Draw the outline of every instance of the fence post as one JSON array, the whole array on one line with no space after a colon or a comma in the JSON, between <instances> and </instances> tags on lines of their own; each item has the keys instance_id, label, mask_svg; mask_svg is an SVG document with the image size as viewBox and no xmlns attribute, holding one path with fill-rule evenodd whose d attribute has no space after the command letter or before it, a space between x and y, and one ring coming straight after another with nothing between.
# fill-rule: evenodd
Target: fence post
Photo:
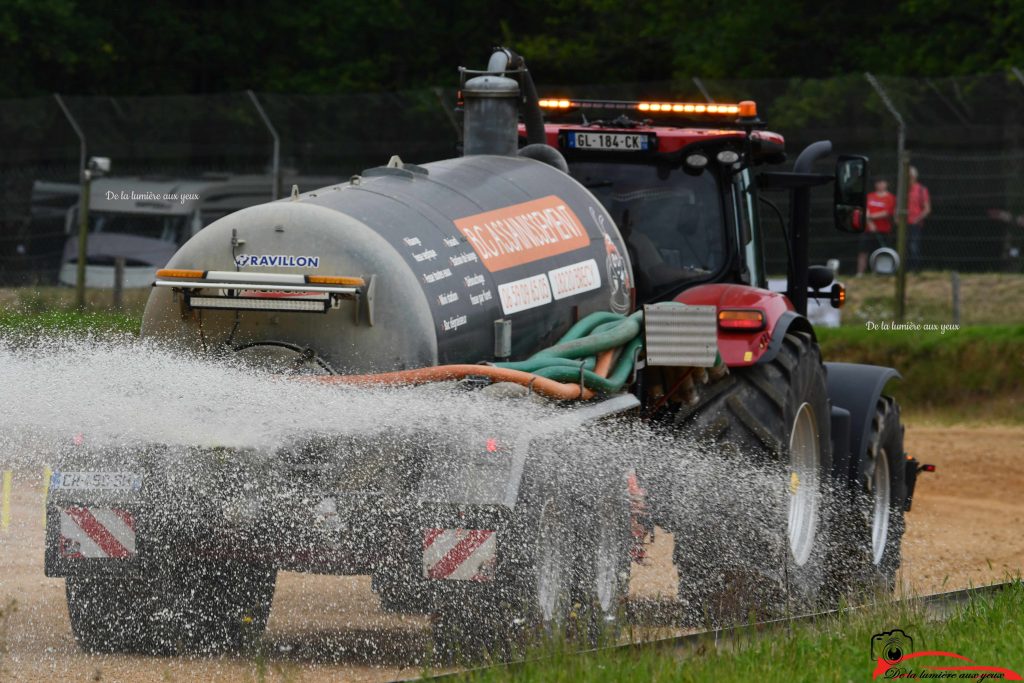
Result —
<instances>
[{"instance_id":1,"label":"fence post","mask_svg":"<svg viewBox=\"0 0 1024 683\"><path fill-rule=\"evenodd\" d=\"M458 143L461 147L463 140L463 129L456 117L453 109L448 102L445 101L443 88L434 86L433 91L435 95L443 113L455 132L457 137Z\"/></svg>"},{"instance_id":2,"label":"fence post","mask_svg":"<svg viewBox=\"0 0 1024 683\"><path fill-rule=\"evenodd\" d=\"M114 260L114 277L112 297L113 308L117 311L123 310L123 294L125 267L125 256L117 256Z\"/></svg>"},{"instance_id":3,"label":"fence post","mask_svg":"<svg viewBox=\"0 0 1024 683\"><path fill-rule=\"evenodd\" d=\"M273 142L272 153L272 199L277 200L281 194L282 181L280 173L280 138L269 117L266 113L254 92L247 89L247 93L262 120L272 137Z\"/></svg>"},{"instance_id":4,"label":"fence post","mask_svg":"<svg viewBox=\"0 0 1024 683\"><path fill-rule=\"evenodd\" d=\"M693 76L692 80L694 84L705 99L709 103L714 103L714 100L699 77Z\"/></svg>"},{"instance_id":5,"label":"fence post","mask_svg":"<svg viewBox=\"0 0 1024 683\"><path fill-rule=\"evenodd\" d=\"M80 141L80 161L78 168L80 186L78 252L76 279L76 305L80 310L85 308L85 287L88 228L88 217L90 184L86 166L87 145L84 133L58 93L54 93L55 100Z\"/></svg>"},{"instance_id":6,"label":"fence post","mask_svg":"<svg viewBox=\"0 0 1024 683\"><path fill-rule=\"evenodd\" d=\"M869 72L865 72L865 77L880 98L883 104L896 121L898 127L897 142L897 160L898 166L897 193L897 213L899 266L896 281L895 305L898 321L903 322L905 310L906 236L907 202L907 169L909 165L909 159L906 155L906 124L901 114L874 75Z\"/></svg>"},{"instance_id":7,"label":"fence post","mask_svg":"<svg viewBox=\"0 0 1024 683\"><path fill-rule=\"evenodd\" d=\"M1015 66L1011 66L1011 71L1022 85L1024 87L1024 72L1021 71L1021 69Z\"/></svg>"},{"instance_id":8,"label":"fence post","mask_svg":"<svg viewBox=\"0 0 1024 683\"><path fill-rule=\"evenodd\" d=\"M959 327L961 316L961 283L958 271L951 271L951 278L952 300L952 313L953 323Z\"/></svg>"},{"instance_id":9,"label":"fence post","mask_svg":"<svg viewBox=\"0 0 1024 683\"><path fill-rule=\"evenodd\" d=\"M897 208L897 250L899 258L899 264L896 280L896 315L898 321L903 322L905 317L907 257L908 227L907 217L908 211L909 194L905 189L898 195ZM902 188L906 188L909 174L910 156L905 150L900 157L898 176L898 185Z\"/></svg>"}]
</instances>

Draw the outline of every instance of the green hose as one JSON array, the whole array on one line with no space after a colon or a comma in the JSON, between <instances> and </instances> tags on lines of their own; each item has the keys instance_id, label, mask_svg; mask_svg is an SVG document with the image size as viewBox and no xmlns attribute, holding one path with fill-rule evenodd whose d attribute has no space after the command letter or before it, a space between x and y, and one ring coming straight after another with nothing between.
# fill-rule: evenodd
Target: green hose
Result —
<instances>
[{"instance_id":1,"label":"green hose","mask_svg":"<svg viewBox=\"0 0 1024 683\"><path fill-rule=\"evenodd\" d=\"M586 370L593 370L596 365L596 356L591 356L584 359L553 358L549 357L531 358L523 361L495 363L496 367L534 373L543 368L558 366L562 366L574 369L578 371L581 367Z\"/></svg>"},{"instance_id":2,"label":"green hose","mask_svg":"<svg viewBox=\"0 0 1024 683\"><path fill-rule=\"evenodd\" d=\"M607 393L614 393L620 391L632 373L637 352L643 345L642 326L643 311L638 311L628 316L607 312L597 312L587 316L572 326L554 346L541 350L525 361L495 363L496 367L525 371L560 382L581 383L588 388ZM623 349L607 379L593 372L599 354L619 347Z\"/></svg>"}]
</instances>

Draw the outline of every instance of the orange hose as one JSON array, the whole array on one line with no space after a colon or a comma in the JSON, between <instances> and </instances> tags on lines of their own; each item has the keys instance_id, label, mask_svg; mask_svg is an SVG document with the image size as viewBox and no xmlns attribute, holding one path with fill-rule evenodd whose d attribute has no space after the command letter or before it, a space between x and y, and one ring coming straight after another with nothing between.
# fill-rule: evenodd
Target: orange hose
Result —
<instances>
[{"instance_id":1,"label":"orange hose","mask_svg":"<svg viewBox=\"0 0 1024 683\"><path fill-rule=\"evenodd\" d=\"M499 381L511 382L530 387L536 392L559 400L590 399L595 395L593 391L574 383L562 383L526 372L483 365L458 364L452 365L428 367L380 374L358 375L325 375L302 378L328 384L372 385L421 384L439 381L462 379L468 376L484 376Z\"/></svg>"},{"instance_id":2,"label":"orange hose","mask_svg":"<svg viewBox=\"0 0 1024 683\"><path fill-rule=\"evenodd\" d=\"M607 378L612 366L615 356L615 349L610 349L599 354L597 360L594 372L601 377Z\"/></svg>"}]
</instances>

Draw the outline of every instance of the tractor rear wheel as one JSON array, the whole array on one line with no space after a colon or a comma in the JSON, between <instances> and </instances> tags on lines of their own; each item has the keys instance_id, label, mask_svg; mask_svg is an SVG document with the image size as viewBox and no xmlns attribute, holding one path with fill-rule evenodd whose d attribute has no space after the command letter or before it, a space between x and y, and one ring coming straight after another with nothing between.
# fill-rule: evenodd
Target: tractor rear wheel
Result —
<instances>
[{"instance_id":1,"label":"tractor rear wheel","mask_svg":"<svg viewBox=\"0 0 1024 683\"><path fill-rule=\"evenodd\" d=\"M676 424L712 457L727 458L736 472L718 491L695 492L694 497L702 498L684 512L669 517L676 540L674 558L680 574L679 595L687 622L714 625L745 619L752 609L764 617L795 606L810 607L820 599L826 578L824 567L827 557L825 538L832 520L830 514L832 455L830 437L830 411L824 371L817 343L805 332L788 333L774 361L737 369L705 389L705 400L678 415Z\"/></svg>"}]
</instances>

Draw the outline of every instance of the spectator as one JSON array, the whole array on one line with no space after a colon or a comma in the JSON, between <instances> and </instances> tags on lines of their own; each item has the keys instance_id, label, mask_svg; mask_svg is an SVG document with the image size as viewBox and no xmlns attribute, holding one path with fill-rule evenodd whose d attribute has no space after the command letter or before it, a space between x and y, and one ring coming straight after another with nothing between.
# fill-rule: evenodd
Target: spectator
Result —
<instances>
[{"instance_id":1,"label":"spectator","mask_svg":"<svg viewBox=\"0 0 1024 683\"><path fill-rule=\"evenodd\" d=\"M890 246L888 241L891 236L896 203L895 196L888 191L887 180L879 178L874 183L875 191L867 195L867 223L866 230L860 235L857 269L857 276L862 275L866 270L868 259L868 252L879 246Z\"/></svg>"},{"instance_id":2,"label":"spectator","mask_svg":"<svg viewBox=\"0 0 1024 683\"><path fill-rule=\"evenodd\" d=\"M909 178L910 184L908 192L907 219L909 230L909 257L908 270L916 271L920 269L921 263L921 247L924 222L931 212L931 204L929 191L925 186L918 182L918 171L912 165L909 170Z\"/></svg>"}]
</instances>

